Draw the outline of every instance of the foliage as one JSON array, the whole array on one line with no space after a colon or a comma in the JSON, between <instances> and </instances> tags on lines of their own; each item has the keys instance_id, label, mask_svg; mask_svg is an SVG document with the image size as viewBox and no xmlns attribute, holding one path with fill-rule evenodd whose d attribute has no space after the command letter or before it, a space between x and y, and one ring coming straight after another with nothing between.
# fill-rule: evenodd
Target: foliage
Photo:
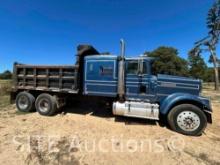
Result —
<instances>
[{"instance_id":1,"label":"foliage","mask_svg":"<svg viewBox=\"0 0 220 165\"><path fill-rule=\"evenodd\" d=\"M190 76L194 77L195 78L204 80L208 77L206 77L207 67L206 63L205 63L203 58L199 55L195 56L190 56L188 57L189 63L189 72Z\"/></svg>"},{"instance_id":2,"label":"foliage","mask_svg":"<svg viewBox=\"0 0 220 165\"><path fill-rule=\"evenodd\" d=\"M8 70L4 71L4 72L0 74L0 79L12 79L12 73Z\"/></svg>"},{"instance_id":3,"label":"foliage","mask_svg":"<svg viewBox=\"0 0 220 165\"><path fill-rule=\"evenodd\" d=\"M215 77L213 68L207 68L203 77L205 77L202 79L206 82L214 82L215 81Z\"/></svg>"},{"instance_id":4,"label":"foliage","mask_svg":"<svg viewBox=\"0 0 220 165\"><path fill-rule=\"evenodd\" d=\"M217 44L219 40L220 30L220 0L217 0L209 10L208 12L207 21L207 26L209 30L209 32L208 32L211 37L211 41L213 46L216 47L216 43Z\"/></svg>"},{"instance_id":5,"label":"foliage","mask_svg":"<svg viewBox=\"0 0 220 165\"><path fill-rule=\"evenodd\" d=\"M153 72L159 74L165 74L174 75L187 76L188 74L188 70L187 61L184 59L178 56L178 52L176 48L162 46L151 52L145 52L145 56L146 55L150 57L155 57L156 59L152 66Z\"/></svg>"},{"instance_id":6,"label":"foliage","mask_svg":"<svg viewBox=\"0 0 220 165\"><path fill-rule=\"evenodd\" d=\"M215 90L219 90L219 77L218 62L219 60L216 53L216 48L219 41L220 33L220 0L216 0L212 7L209 9L207 19L207 28L209 29L208 36L196 42L194 47L189 53L189 55L193 56L197 56L201 54L203 51L207 51L207 49L210 53L210 56L209 61L212 62L214 67L213 67L215 78Z\"/></svg>"}]
</instances>

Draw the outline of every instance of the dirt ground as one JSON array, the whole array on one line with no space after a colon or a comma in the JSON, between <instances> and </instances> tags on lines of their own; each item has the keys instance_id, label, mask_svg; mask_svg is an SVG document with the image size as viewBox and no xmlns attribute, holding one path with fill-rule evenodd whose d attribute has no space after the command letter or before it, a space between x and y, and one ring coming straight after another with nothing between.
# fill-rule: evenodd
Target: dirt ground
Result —
<instances>
[{"instance_id":1,"label":"dirt ground","mask_svg":"<svg viewBox=\"0 0 220 165\"><path fill-rule=\"evenodd\" d=\"M8 105L0 107L0 164L8 165L19 164L79 164L110 164L115 165L156 164L207 164L220 165L220 94L210 90L205 90L203 95L211 96L213 109L213 124L208 126L202 136L196 137L185 136L174 132L169 129L161 123L148 120L132 119L121 117L116 117L112 116L111 112L100 107L91 108L90 105L79 106L67 108L66 112L58 114L52 117L47 117L41 116L37 113L20 113L16 111L15 105Z\"/></svg>"}]
</instances>

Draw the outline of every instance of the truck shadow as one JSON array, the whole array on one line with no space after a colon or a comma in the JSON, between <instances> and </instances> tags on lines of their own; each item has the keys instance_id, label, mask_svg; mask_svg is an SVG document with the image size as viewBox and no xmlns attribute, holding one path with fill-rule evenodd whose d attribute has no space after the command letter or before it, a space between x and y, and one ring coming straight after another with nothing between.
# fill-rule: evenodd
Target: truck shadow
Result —
<instances>
[{"instance_id":1,"label":"truck shadow","mask_svg":"<svg viewBox=\"0 0 220 165\"><path fill-rule=\"evenodd\" d=\"M103 105L98 105L91 103L79 103L75 102L77 103L73 103L66 106L62 108L62 111L65 113L72 113L84 115L91 115L99 117L107 118L111 118L115 116L112 113L110 108Z\"/></svg>"},{"instance_id":2,"label":"truck shadow","mask_svg":"<svg viewBox=\"0 0 220 165\"><path fill-rule=\"evenodd\" d=\"M147 119L135 118L120 116L115 116L112 112L111 107L107 107L102 105L92 104L85 103L87 104L73 103L75 104L68 105L62 108L63 113L66 114L68 113L84 115L89 115L104 118L108 120L112 120L112 121L124 123L126 125L158 125L162 127L166 127L166 125L164 121L158 121Z\"/></svg>"},{"instance_id":3,"label":"truck shadow","mask_svg":"<svg viewBox=\"0 0 220 165\"><path fill-rule=\"evenodd\" d=\"M158 125L158 121L146 119L137 118L133 118L121 116L115 116L115 122L121 122L126 124L124 125Z\"/></svg>"}]
</instances>

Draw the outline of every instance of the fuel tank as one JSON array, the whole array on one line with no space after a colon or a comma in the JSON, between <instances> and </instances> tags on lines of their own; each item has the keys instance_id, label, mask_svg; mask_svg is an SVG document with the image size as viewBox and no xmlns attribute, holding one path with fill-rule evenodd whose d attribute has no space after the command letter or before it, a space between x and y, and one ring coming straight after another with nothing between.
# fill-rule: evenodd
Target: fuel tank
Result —
<instances>
[{"instance_id":1,"label":"fuel tank","mask_svg":"<svg viewBox=\"0 0 220 165\"><path fill-rule=\"evenodd\" d=\"M126 116L130 117L143 118L150 119L159 120L159 106L158 104L154 104L143 102L136 102L130 101L126 101L122 103L118 102L114 102L113 105L113 114L115 115Z\"/></svg>"}]
</instances>

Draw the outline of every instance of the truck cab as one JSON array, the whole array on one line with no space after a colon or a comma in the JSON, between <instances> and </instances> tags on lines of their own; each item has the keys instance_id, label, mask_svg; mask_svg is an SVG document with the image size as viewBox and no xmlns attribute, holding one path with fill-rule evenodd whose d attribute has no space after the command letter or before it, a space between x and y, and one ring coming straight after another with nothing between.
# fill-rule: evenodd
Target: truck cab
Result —
<instances>
[{"instance_id":1,"label":"truck cab","mask_svg":"<svg viewBox=\"0 0 220 165\"><path fill-rule=\"evenodd\" d=\"M104 96L113 97L117 97L118 71L118 57L112 55L105 56L107 55L99 55L95 56L91 56L85 57L85 62L84 60L85 65L84 80L84 94L89 95L94 95L99 96L100 94ZM125 58L125 64L124 62L125 70L124 74L125 78L125 98L129 100L130 99L144 100L150 102L156 102L156 83L157 79L156 76L151 74L151 64L154 59L149 57L143 57L131 58Z\"/></svg>"},{"instance_id":2,"label":"truck cab","mask_svg":"<svg viewBox=\"0 0 220 165\"><path fill-rule=\"evenodd\" d=\"M84 58L84 95L93 96L109 97L114 99L113 106L113 114L124 116L157 120L166 117L172 129L184 134L191 135L196 135L201 133L206 126L207 122L212 122L211 117L211 113L212 111L209 99L201 96L202 82L201 80L185 77L160 74L153 72L152 65L155 59L147 56L142 56L129 58L121 56L109 55L95 55L86 57ZM120 91L122 88L122 94L120 97Z\"/></svg>"}]
</instances>

